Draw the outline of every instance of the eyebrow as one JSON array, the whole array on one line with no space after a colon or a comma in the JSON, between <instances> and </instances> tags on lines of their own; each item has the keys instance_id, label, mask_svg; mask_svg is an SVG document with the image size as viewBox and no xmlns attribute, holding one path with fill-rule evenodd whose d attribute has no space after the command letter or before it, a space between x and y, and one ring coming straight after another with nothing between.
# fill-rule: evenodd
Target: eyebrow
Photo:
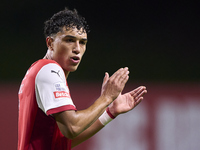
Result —
<instances>
[{"instance_id":1,"label":"eyebrow","mask_svg":"<svg viewBox=\"0 0 200 150\"><path fill-rule=\"evenodd\" d=\"M70 38L79 39L80 40L87 41L87 38L78 38L74 36L70 35L67 35L63 38Z\"/></svg>"}]
</instances>

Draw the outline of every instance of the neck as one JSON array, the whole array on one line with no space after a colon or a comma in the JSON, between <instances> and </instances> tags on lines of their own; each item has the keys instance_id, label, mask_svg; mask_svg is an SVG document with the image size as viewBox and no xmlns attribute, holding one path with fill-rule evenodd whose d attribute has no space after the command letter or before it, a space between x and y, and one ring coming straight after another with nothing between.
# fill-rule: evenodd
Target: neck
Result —
<instances>
[{"instance_id":1,"label":"neck","mask_svg":"<svg viewBox=\"0 0 200 150\"><path fill-rule=\"evenodd\" d=\"M46 55L42 58L45 59L53 60L52 55L52 51L48 49ZM66 78L67 79L70 72L69 71L65 71L64 69L64 71Z\"/></svg>"},{"instance_id":2,"label":"neck","mask_svg":"<svg viewBox=\"0 0 200 150\"><path fill-rule=\"evenodd\" d=\"M52 57L52 53L48 48L46 55L42 58L44 59L48 59L53 60Z\"/></svg>"},{"instance_id":3,"label":"neck","mask_svg":"<svg viewBox=\"0 0 200 150\"><path fill-rule=\"evenodd\" d=\"M70 72L66 71L64 71L66 79L68 78Z\"/></svg>"}]
</instances>

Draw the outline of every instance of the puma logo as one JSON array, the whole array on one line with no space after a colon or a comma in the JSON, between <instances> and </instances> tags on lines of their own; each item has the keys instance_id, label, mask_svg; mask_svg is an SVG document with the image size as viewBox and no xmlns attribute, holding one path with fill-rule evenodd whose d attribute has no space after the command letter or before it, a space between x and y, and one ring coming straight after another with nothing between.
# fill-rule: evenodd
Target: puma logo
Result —
<instances>
[{"instance_id":1,"label":"puma logo","mask_svg":"<svg viewBox=\"0 0 200 150\"><path fill-rule=\"evenodd\" d=\"M51 73L55 73L60 77L59 73L60 71L59 69L58 72L57 72L53 70L51 70Z\"/></svg>"}]
</instances>

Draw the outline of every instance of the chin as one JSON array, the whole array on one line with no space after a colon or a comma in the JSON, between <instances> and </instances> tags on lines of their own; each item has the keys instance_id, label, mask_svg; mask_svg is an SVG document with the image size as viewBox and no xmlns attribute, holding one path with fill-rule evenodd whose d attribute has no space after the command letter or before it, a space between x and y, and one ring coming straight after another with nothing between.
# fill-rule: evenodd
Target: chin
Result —
<instances>
[{"instance_id":1,"label":"chin","mask_svg":"<svg viewBox=\"0 0 200 150\"><path fill-rule=\"evenodd\" d=\"M75 72L77 69L73 70L69 71L71 72Z\"/></svg>"},{"instance_id":2,"label":"chin","mask_svg":"<svg viewBox=\"0 0 200 150\"><path fill-rule=\"evenodd\" d=\"M71 73L72 72L75 72L77 70L78 66L74 67L73 67L69 69Z\"/></svg>"}]
</instances>

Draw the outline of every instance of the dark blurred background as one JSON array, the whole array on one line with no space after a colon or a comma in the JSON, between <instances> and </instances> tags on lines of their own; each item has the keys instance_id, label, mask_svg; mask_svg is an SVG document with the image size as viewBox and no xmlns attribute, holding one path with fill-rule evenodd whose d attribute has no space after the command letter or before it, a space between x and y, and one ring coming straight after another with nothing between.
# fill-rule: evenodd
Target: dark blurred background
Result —
<instances>
[{"instance_id":1,"label":"dark blurred background","mask_svg":"<svg viewBox=\"0 0 200 150\"><path fill-rule=\"evenodd\" d=\"M57 1L53 0L17 1L4 1L1 2L0 8L1 20L0 27L1 33L0 40L1 46L0 55L1 57L0 62L1 66L0 73L0 81L20 81L28 68L33 62L43 57L47 50L44 36L43 35L43 22L49 18L55 13L67 7L71 9L76 8L81 15L85 17L90 27L91 32L88 35L88 42L87 49L79 69L68 78L72 81L75 80L102 80L105 70L112 74L120 67L128 66L131 72L130 81L136 81L175 82L200 81L199 53L200 43L200 18L199 1L174 1L170 0L166 1L155 1L131 0L99 1L61 0Z\"/></svg>"},{"instance_id":2,"label":"dark blurred background","mask_svg":"<svg viewBox=\"0 0 200 150\"><path fill-rule=\"evenodd\" d=\"M0 141L1 149L10 150L16 149L17 145L18 93L19 86L22 79L30 65L37 60L43 58L47 49L43 32L44 21L48 19L55 13L67 7L71 9L76 8L81 15L85 17L90 27L91 32L88 35L88 39L87 50L77 71L70 74L68 81L72 98L78 109L83 109L89 107L100 94L101 84L103 77L106 70L111 76L118 68L128 66L130 70L130 78L128 83L125 88L126 92L142 84L147 86L148 92L143 102L132 111L126 114L118 117L103 130L92 138L77 147L73 150L120 150L125 149L130 150L134 149L139 150L200 150L200 126L200 60L199 56L200 44L200 2L198 1L146 0L126 0L104 1L86 0L88 1L72 0L36 0L32 1L24 0L1 0L0 7L0 90L0 115L1 119L0 132Z\"/></svg>"}]
</instances>

